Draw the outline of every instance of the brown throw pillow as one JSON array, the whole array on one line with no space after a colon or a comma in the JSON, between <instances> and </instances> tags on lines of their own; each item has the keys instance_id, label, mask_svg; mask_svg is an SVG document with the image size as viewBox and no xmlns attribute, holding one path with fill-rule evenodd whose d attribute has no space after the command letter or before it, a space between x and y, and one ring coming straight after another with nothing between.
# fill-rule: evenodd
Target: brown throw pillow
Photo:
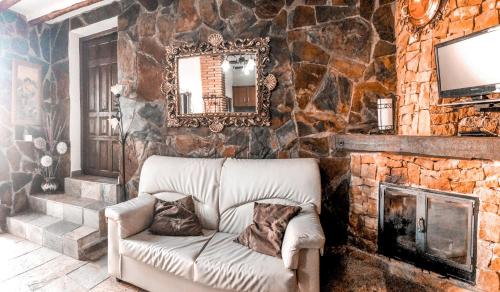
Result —
<instances>
[{"instance_id":1,"label":"brown throw pillow","mask_svg":"<svg viewBox=\"0 0 500 292\"><path fill-rule=\"evenodd\" d=\"M289 221L301 211L301 207L276 204L256 203L254 205L253 224L249 225L235 240L235 241L256 251L270 256L281 257L281 247L284 234Z\"/></svg>"},{"instance_id":2,"label":"brown throw pillow","mask_svg":"<svg viewBox=\"0 0 500 292\"><path fill-rule=\"evenodd\" d=\"M157 235L182 236L195 236L202 235L202 227L195 213L194 203L191 196L188 196L172 202L158 199L155 204L155 211L152 225L148 228L150 232Z\"/></svg>"}]
</instances>

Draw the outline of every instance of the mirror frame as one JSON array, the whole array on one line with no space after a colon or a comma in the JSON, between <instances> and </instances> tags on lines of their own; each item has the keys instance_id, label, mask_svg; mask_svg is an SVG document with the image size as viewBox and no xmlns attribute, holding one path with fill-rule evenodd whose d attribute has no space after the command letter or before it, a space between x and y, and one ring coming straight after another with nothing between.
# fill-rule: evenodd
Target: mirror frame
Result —
<instances>
[{"instance_id":1,"label":"mirror frame","mask_svg":"<svg viewBox=\"0 0 500 292\"><path fill-rule=\"evenodd\" d=\"M449 9L449 5L447 0L429 0L429 6L423 16L419 18L412 16L409 10L409 7L414 0L402 0L400 6L401 4L400 13L400 20L399 18L400 25L406 26L407 30L412 34L419 36L422 34L426 33L431 29L435 29Z\"/></svg>"},{"instance_id":2,"label":"mirror frame","mask_svg":"<svg viewBox=\"0 0 500 292\"><path fill-rule=\"evenodd\" d=\"M166 46L166 56L164 81L162 85L162 91L165 95L167 99L167 127L197 127L208 126L212 132L220 132L227 126L245 127L256 126L270 126L270 97L277 84L277 79L273 74L265 72L266 67L270 62L269 56L270 48L269 43L271 38L237 39L234 41L225 41L221 34L213 34L208 37L208 42L201 42L197 44L183 44L179 46ZM178 63L180 58L207 55L211 55L250 54L256 54L256 112L199 113L183 114L179 114L179 88Z\"/></svg>"}]
</instances>

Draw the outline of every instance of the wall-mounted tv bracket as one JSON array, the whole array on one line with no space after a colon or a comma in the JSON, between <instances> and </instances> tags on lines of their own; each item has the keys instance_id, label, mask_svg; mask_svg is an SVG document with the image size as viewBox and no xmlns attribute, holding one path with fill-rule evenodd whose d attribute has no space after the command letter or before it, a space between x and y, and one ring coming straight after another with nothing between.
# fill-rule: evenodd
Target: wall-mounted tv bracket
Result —
<instances>
[{"instance_id":1,"label":"wall-mounted tv bracket","mask_svg":"<svg viewBox=\"0 0 500 292\"><path fill-rule=\"evenodd\" d=\"M471 101L467 101L450 103L445 103L436 105L442 107L450 107L454 108L467 107L473 106L477 110L481 112L500 112L500 98L494 99L489 99L484 95L473 97Z\"/></svg>"}]
</instances>

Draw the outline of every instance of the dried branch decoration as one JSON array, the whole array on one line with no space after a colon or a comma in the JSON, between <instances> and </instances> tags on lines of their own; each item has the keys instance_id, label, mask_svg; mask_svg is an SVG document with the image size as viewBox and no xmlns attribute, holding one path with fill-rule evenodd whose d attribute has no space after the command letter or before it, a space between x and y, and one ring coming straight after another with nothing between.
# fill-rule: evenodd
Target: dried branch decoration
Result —
<instances>
[{"instance_id":1,"label":"dried branch decoration","mask_svg":"<svg viewBox=\"0 0 500 292\"><path fill-rule=\"evenodd\" d=\"M231 41L225 41L221 34L213 34L208 37L207 42L202 42L198 44L185 44L178 46L168 46L165 48L166 58L164 69L164 81L162 85L162 92L166 95L167 101L167 126L172 127L199 127L203 126L207 127L214 132L220 132L227 126L247 127L252 126L270 126L270 97L277 84L277 79L273 74L267 73L264 70L270 61L269 56L270 48L269 43L271 38L238 39ZM257 99L256 112L195 113L185 114L179 114L178 98L179 92L178 60L181 58L208 55L227 55L229 54L255 54L256 58L255 62L256 64L255 70L257 77L256 85L257 93Z\"/></svg>"}]
</instances>

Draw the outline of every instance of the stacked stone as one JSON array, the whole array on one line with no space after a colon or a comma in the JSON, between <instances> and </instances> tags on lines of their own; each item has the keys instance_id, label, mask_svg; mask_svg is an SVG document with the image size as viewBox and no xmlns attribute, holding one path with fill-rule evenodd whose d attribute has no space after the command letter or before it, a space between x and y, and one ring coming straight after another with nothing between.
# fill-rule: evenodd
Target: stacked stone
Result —
<instances>
[{"instance_id":1,"label":"stacked stone","mask_svg":"<svg viewBox=\"0 0 500 292\"><path fill-rule=\"evenodd\" d=\"M35 156L32 143L22 141L24 131L29 131L33 136L40 130L35 127L21 126L12 124L11 117L12 59L23 60L42 65L43 97L48 97L53 86L52 77L49 67L50 61L49 45L50 31L46 25L40 25L36 27L29 27L24 18L10 11L2 11L0 15L0 203L2 207L0 216L19 212L27 206L27 196L37 184L33 182L38 178L34 174L35 164ZM0 217L0 225L3 225L3 221Z\"/></svg>"},{"instance_id":2,"label":"stacked stone","mask_svg":"<svg viewBox=\"0 0 500 292\"><path fill-rule=\"evenodd\" d=\"M407 186L422 187L430 189L461 193L476 197L480 199L479 212L477 259L477 283L479 287L489 291L498 291L499 287L500 267L500 161L450 159L410 156L379 153L367 154L352 154L351 156L351 174L349 228L349 240L353 244L371 252L375 252L377 248L378 220L378 186L380 182L388 182Z\"/></svg>"},{"instance_id":3,"label":"stacked stone","mask_svg":"<svg viewBox=\"0 0 500 292\"><path fill-rule=\"evenodd\" d=\"M438 107L439 101L434 52L434 45L500 24L500 0L447 0L449 7L443 18L434 29L430 29L427 33L423 33L420 37L410 35L405 27L399 24L401 3L397 8L396 18L397 46L397 63L398 95L400 96L398 117L399 133L405 135L438 135L449 136L456 135L460 131L467 131L480 130L500 134L500 113L481 114L472 107L468 107L455 110L449 107ZM448 99L443 102L453 102L457 100ZM462 120L464 125L458 125Z\"/></svg>"},{"instance_id":4,"label":"stacked stone","mask_svg":"<svg viewBox=\"0 0 500 292\"><path fill-rule=\"evenodd\" d=\"M376 98L396 92L394 16L394 1L284 1L192 0L169 1L145 0L129 2L119 16L118 51L119 80L132 80L139 105L132 134L127 146L127 182L132 194L136 193L141 165L147 157L153 154L195 157L280 158L299 157L318 157L323 174L325 221L342 221L332 215L344 212L337 202L343 196L348 174L349 158L344 156L330 157L328 147L328 133L367 132L376 127ZM278 86L271 96L271 127L225 128L221 133L213 134L206 128L165 128L166 111L165 98L161 92L163 70L164 46L186 42L207 41L209 34L220 32L225 39L271 37L271 72L277 76ZM327 230L330 238L338 238L339 231L334 226Z\"/></svg>"},{"instance_id":5,"label":"stacked stone","mask_svg":"<svg viewBox=\"0 0 500 292\"><path fill-rule=\"evenodd\" d=\"M14 58L42 65L42 97L45 102L59 103L62 107L60 112L69 120L69 73L68 44L69 30L81 27L119 14L121 10L121 4L116 2L107 5L56 24L40 24L36 26L29 26L24 18L10 11L4 11L0 13L0 170L0 203L7 206L6 213L15 213L25 208L27 204L27 195L39 190L40 177L33 175L35 168L35 156L32 143L22 141L25 127L13 125L10 120L11 102L11 63ZM60 171L61 181L63 176L69 176L70 168L68 157L64 157ZM26 127L30 134L36 136L40 129L36 127ZM63 135L66 139L69 135L68 128Z\"/></svg>"}]
</instances>

